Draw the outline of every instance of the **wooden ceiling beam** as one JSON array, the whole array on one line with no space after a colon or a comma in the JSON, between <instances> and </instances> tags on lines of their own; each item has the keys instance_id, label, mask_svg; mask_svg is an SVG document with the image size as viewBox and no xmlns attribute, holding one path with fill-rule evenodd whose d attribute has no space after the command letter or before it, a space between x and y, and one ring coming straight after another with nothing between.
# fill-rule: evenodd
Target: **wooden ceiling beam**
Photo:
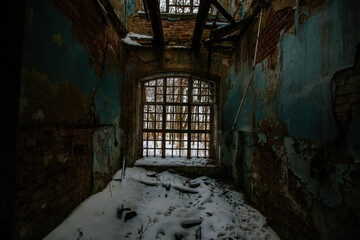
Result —
<instances>
[{"instance_id":1,"label":"wooden ceiling beam","mask_svg":"<svg viewBox=\"0 0 360 240\"><path fill-rule=\"evenodd\" d=\"M233 24L229 24L218 27L217 29L213 31L213 38L215 39L219 39L232 33L239 30L243 31L247 29L247 27L251 24L258 13L258 11L250 16L241 20L241 21L236 22Z\"/></svg>"},{"instance_id":2,"label":"wooden ceiling beam","mask_svg":"<svg viewBox=\"0 0 360 240\"><path fill-rule=\"evenodd\" d=\"M144 0L144 2L146 5L146 9L147 9L151 20L152 28L154 36L153 40L153 44L159 46L163 46L164 44L164 38L162 24L160 13L159 3L158 0Z\"/></svg>"},{"instance_id":3,"label":"wooden ceiling beam","mask_svg":"<svg viewBox=\"0 0 360 240\"><path fill-rule=\"evenodd\" d=\"M211 0L200 0L200 3L198 12L195 25L192 41L192 48L197 48L200 46L200 42L203 32L208 15L211 2Z\"/></svg>"},{"instance_id":4,"label":"wooden ceiling beam","mask_svg":"<svg viewBox=\"0 0 360 240\"><path fill-rule=\"evenodd\" d=\"M233 18L228 12L221 4L218 0L211 0L211 2L219 11L232 25L233 23L234 25L235 21Z\"/></svg>"}]
</instances>

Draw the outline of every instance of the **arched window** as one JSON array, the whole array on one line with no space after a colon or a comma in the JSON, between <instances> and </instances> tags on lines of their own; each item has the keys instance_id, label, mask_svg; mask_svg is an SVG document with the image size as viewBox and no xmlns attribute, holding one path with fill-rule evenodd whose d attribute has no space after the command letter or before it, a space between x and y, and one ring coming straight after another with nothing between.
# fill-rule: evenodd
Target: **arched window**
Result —
<instances>
[{"instance_id":1,"label":"arched window","mask_svg":"<svg viewBox=\"0 0 360 240\"><path fill-rule=\"evenodd\" d=\"M142 149L144 157L154 156L163 157L196 157L213 158L212 154L214 123L214 105L216 101L216 86L215 82L205 80L189 76L169 76L163 77L155 78L142 82Z\"/></svg>"}]
</instances>

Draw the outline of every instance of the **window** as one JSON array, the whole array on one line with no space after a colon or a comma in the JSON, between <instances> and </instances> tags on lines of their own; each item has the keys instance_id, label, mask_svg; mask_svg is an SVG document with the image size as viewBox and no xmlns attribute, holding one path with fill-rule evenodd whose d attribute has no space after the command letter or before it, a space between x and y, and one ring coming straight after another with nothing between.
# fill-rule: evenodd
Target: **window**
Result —
<instances>
[{"instance_id":1,"label":"window","mask_svg":"<svg viewBox=\"0 0 360 240\"><path fill-rule=\"evenodd\" d=\"M200 3L200 0L160 0L160 12L163 13L178 13L176 14L196 13L198 12L198 8Z\"/></svg>"},{"instance_id":2,"label":"window","mask_svg":"<svg viewBox=\"0 0 360 240\"><path fill-rule=\"evenodd\" d=\"M152 156L165 157L169 156L174 157L199 157L210 158L212 153L213 140L214 106L216 99L216 86L215 82L202 80L191 77L175 77L171 76L148 80L142 83L142 148L143 156L147 157Z\"/></svg>"}]
</instances>

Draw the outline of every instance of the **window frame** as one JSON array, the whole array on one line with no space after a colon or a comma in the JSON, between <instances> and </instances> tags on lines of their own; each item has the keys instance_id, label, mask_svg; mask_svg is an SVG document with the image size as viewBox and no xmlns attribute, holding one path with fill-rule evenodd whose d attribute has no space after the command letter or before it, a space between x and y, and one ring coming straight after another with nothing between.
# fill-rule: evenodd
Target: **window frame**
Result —
<instances>
[{"instance_id":1,"label":"window frame","mask_svg":"<svg viewBox=\"0 0 360 240\"><path fill-rule=\"evenodd\" d=\"M169 73L160 75L147 77L140 80L140 117L140 151L142 157L184 157L191 158L191 157L216 159L216 153L215 144L217 135L216 130L216 107L218 94L217 93L218 89L217 82L203 78L194 76L190 74ZM167 78L188 78L188 101L185 103L170 103L166 101L167 94L166 91ZM174 123L170 120L166 120L166 110L168 106L176 106L187 107L187 129L167 129L166 123ZM144 129L144 105L155 105L155 110L158 106L162 106L163 110L161 114L163 114L162 119L162 127L157 129L155 118L155 125L154 129ZM171 151L171 155L166 155L167 149L165 145L167 140L165 135L170 133L181 134L187 134L187 152L186 156L181 154L182 149L181 144L182 139L180 136L180 147L175 150L179 150L179 155L175 155L173 151ZM144 98L145 96L145 83L155 80L159 80L162 79L164 89L162 102L156 102L156 94L155 97L155 102L146 103ZM161 137L161 155L157 155L155 143L158 140L154 139L154 149L153 154L149 155L148 151L144 152L144 133L151 133L149 132L160 133ZM208 102L193 102L193 82L196 81L207 83L209 91L207 96L209 97ZM198 121L197 124L203 123L199 119L200 107L210 107L209 122L205 121L205 130L193 129L192 125ZM192 114L198 114L197 119L194 123L191 118ZM209 138L205 135L204 142L200 138L200 134L205 134L210 134ZM190 148L192 142L197 142L197 149ZM204 143L204 149L199 149L199 143ZM199 156L199 150L204 150L204 156ZM197 106L197 112L193 113L191 109ZM212 101L209 100L211 96L210 92L210 88L213 88L212 93ZM192 138L193 134L197 134L197 139L195 140ZM196 157L191 153L196 150ZM210 129L206 130L208 128L207 122ZM184 87L182 83L180 87ZM181 111L180 114L184 114ZM146 148L149 149L148 145Z\"/></svg>"},{"instance_id":2,"label":"window frame","mask_svg":"<svg viewBox=\"0 0 360 240\"><path fill-rule=\"evenodd\" d=\"M159 1L160 7L160 13L163 14L175 14L179 15L190 14L197 14L200 4L200 0L197 2L199 3L198 5L194 5L194 0L187 0L191 2L190 3L189 5L185 5L184 1L187 1L185 0L179 0L182 1L184 3L182 4L178 4L176 3L178 0L172 0L176 2L173 4L170 3L171 0L162 0L165 1L165 11L161 11L161 0ZM170 8L173 7L175 8L175 12L170 12ZM185 8L189 8L190 10L190 12L185 12ZM182 8L182 12L178 12L177 10ZM195 13L194 10L197 9L197 10Z\"/></svg>"}]
</instances>

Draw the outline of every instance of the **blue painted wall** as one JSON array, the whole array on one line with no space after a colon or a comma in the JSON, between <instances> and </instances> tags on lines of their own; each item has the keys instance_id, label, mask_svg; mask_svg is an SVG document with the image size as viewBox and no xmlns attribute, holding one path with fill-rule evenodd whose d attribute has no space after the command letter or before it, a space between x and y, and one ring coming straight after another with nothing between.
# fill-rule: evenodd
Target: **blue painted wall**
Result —
<instances>
[{"instance_id":1,"label":"blue painted wall","mask_svg":"<svg viewBox=\"0 0 360 240\"><path fill-rule=\"evenodd\" d=\"M86 94L90 94L93 90L99 78L95 73L94 68L89 64L89 60L92 58L87 52L85 48L75 40L71 33L71 22L57 9L47 1L38 1L26 1L25 29L23 63L23 67L29 71L35 69L40 72L47 74L51 83L68 81L73 83Z\"/></svg>"},{"instance_id":2,"label":"blue painted wall","mask_svg":"<svg viewBox=\"0 0 360 240\"><path fill-rule=\"evenodd\" d=\"M258 153L265 150L271 155L281 160L279 172L275 174L285 181L280 184L287 184L288 180L287 176L294 174L297 180L298 191L307 198L308 209L302 209L312 221L322 239L331 239L353 233L355 228L350 223L347 227L341 223L348 214L354 214L356 220L360 217L356 199L360 196L354 177L349 180L346 176L353 173L354 169L358 169L360 134L360 119L355 120L350 126L344 139L339 140L339 131L333 111L333 77L336 72L354 66L356 46L360 42L359 17L360 2L353 0L349 1L331 0L315 9L300 7L297 0L295 15L295 25L289 32L281 32L275 55L257 64L254 75L234 132L230 131L238 109L251 69L252 59L244 58L243 52L254 51L248 45L240 42L235 51L227 79L223 85L223 98L221 113L221 157L220 161L227 167L235 179L240 178L236 170L239 163L251 171L250 176L245 174L239 180L246 191L252 198L254 187L268 176L258 176L253 167L261 168L266 166L256 166L261 159L254 159L254 148ZM282 192L281 197L285 197L291 206L295 209L303 202L291 198L289 193ZM279 185L280 192L290 187L286 185ZM244 41L248 41L249 30ZM257 29L257 23L251 27ZM240 143L240 148L233 147Z\"/></svg>"},{"instance_id":3,"label":"blue painted wall","mask_svg":"<svg viewBox=\"0 0 360 240\"><path fill-rule=\"evenodd\" d=\"M65 83L75 87L77 91L81 96L79 101L74 102L74 104L87 104L90 100L92 103L86 111L93 114L96 121L96 126L110 126L114 129L114 133L109 135L110 140L107 142L97 142L97 144L111 144L108 146L96 146L102 148L106 147L112 150L111 153L107 152L104 154L110 154L113 159L108 174L111 174L119 168L120 164L120 146L122 141L120 123L121 112L120 95L121 85L124 79L120 66L116 66L108 59L118 58L122 57L114 53L110 54L106 52L104 58L104 65L101 77L95 70L93 57L82 44L75 39L71 21L64 16L50 1L36 0L26 1L24 49L22 64L24 72L33 72L38 73L38 76L44 76L42 80L50 82L46 83L52 88L54 93L65 91L59 84ZM32 91L23 84L22 88L21 109L20 115L23 110L34 108L26 97L29 96L36 97ZM57 109L55 114L61 115L63 110L67 114L66 119L71 119L67 122L57 122L56 117L54 122L47 122L47 124L83 124L71 121L72 116L64 109L54 106L52 107ZM39 90L43 100L42 106L46 106L51 103L47 100L52 97L49 92ZM107 135L108 129L98 128L95 133L100 134L103 129ZM96 161L105 156L94 156L94 164L97 165ZM46 120L48 114L53 114L53 112L45 113L42 118ZM119 6L125 7L124 1L119 1ZM32 82L28 82L26 86L31 86ZM113 147L115 142L117 142L117 147ZM24 122L28 121L23 116Z\"/></svg>"},{"instance_id":4,"label":"blue painted wall","mask_svg":"<svg viewBox=\"0 0 360 240\"><path fill-rule=\"evenodd\" d=\"M295 138L307 139L319 141L333 141L338 132L332 111L331 86L331 80L336 71L353 66L355 57L356 44L360 42L360 31L356 30L360 23L355 10L359 3L355 1L343 1L333 0L322 9L311 14L301 25L298 20L295 21L295 34L281 32L281 41L278 45L279 55L276 70L268 69L269 64L267 59L257 64L253 78L235 129L242 131L257 131L259 123L271 115L272 118L276 117L287 126L288 135ZM222 109L222 118L221 130L225 132L230 130L236 115L251 69L252 61L240 62L235 59L235 63L230 69L226 84L230 89L225 93L226 97L223 102ZM359 143L359 139L354 136L360 136L360 132L354 130L359 128L355 125L353 130L349 131L352 143ZM274 98L268 97L269 88L276 87L276 94ZM296 19L302 14L310 14L308 11L302 12L296 10ZM255 116L255 130L252 126L252 116Z\"/></svg>"}]
</instances>

